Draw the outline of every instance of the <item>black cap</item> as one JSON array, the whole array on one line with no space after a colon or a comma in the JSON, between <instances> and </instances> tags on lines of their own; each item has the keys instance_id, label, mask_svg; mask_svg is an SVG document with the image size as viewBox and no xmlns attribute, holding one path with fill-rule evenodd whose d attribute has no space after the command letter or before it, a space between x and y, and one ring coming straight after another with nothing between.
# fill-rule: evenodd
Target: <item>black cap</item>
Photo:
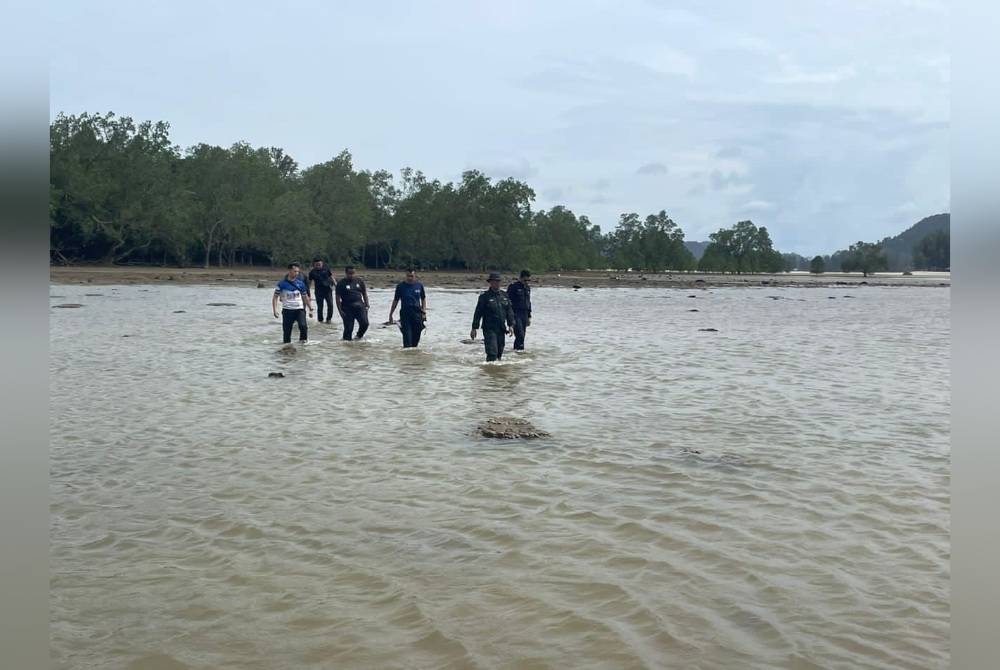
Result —
<instances>
[{"instance_id":1,"label":"black cap","mask_svg":"<svg viewBox=\"0 0 1000 670\"><path fill-rule=\"evenodd\" d=\"M520 273L520 277L522 278L526 278L531 276L531 272L525 269L522 269Z\"/></svg>"},{"instance_id":2,"label":"black cap","mask_svg":"<svg viewBox=\"0 0 1000 670\"><path fill-rule=\"evenodd\" d=\"M491 272L488 277L488 281L498 280L502 279L500 273L496 272Z\"/></svg>"}]
</instances>

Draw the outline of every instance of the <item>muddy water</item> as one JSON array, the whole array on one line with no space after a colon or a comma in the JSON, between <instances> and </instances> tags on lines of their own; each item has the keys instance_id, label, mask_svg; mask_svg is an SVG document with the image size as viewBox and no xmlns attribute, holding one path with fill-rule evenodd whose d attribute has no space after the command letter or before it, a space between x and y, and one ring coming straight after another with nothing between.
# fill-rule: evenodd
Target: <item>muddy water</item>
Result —
<instances>
[{"instance_id":1,"label":"muddy water","mask_svg":"<svg viewBox=\"0 0 1000 670\"><path fill-rule=\"evenodd\" d=\"M537 289L527 352L487 366L480 345L466 345L475 293L429 289L429 322L420 349L402 351L398 330L383 327L392 294L373 292L372 329L364 342L341 342L339 328L311 323L310 344L283 349L268 290L205 287L52 285L53 304L80 302L84 307L51 311L51 643L54 668L771 668L946 668L949 661L949 292L945 288L767 289ZM499 413L528 418L552 437L535 442L491 441L474 434L478 420Z\"/></svg>"}]
</instances>

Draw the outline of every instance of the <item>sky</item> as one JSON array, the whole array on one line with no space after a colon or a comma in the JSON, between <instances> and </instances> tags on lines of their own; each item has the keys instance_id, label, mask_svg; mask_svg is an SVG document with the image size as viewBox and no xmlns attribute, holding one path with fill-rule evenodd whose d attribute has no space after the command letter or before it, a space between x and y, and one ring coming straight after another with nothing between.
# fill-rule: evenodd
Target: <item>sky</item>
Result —
<instances>
[{"instance_id":1,"label":"sky","mask_svg":"<svg viewBox=\"0 0 1000 670\"><path fill-rule=\"evenodd\" d=\"M330 159L347 148L357 169L398 171L407 165L443 182L460 180L463 171L475 168L496 179L514 177L535 189L534 210L563 205L611 232L622 213L666 211L692 241L746 219L767 227L778 250L812 256L897 234L925 216L950 210L950 10L946 0L733 1L645 0L482 0L346 2L224 2L177 0L167 3L50 0L50 115L112 112L139 120L168 121L173 141L184 148L200 142L228 146L237 141L282 148L304 168Z\"/></svg>"}]
</instances>

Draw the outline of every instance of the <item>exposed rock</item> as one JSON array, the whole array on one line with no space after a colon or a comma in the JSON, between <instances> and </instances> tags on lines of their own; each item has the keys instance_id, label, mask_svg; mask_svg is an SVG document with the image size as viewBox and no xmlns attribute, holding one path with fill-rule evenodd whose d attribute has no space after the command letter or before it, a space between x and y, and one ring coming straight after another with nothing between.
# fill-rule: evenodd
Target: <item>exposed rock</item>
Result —
<instances>
[{"instance_id":1,"label":"exposed rock","mask_svg":"<svg viewBox=\"0 0 1000 670\"><path fill-rule=\"evenodd\" d=\"M234 303L226 303L224 302L220 303L215 302L211 303L207 303L208 306L238 306Z\"/></svg>"},{"instance_id":2,"label":"exposed rock","mask_svg":"<svg viewBox=\"0 0 1000 670\"><path fill-rule=\"evenodd\" d=\"M185 313L187 312L184 310L177 310L173 312L174 314Z\"/></svg>"},{"instance_id":3,"label":"exposed rock","mask_svg":"<svg viewBox=\"0 0 1000 670\"><path fill-rule=\"evenodd\" d=\"M513 417L493 417L478 425L478 431L482 436L487 437L505 439L524 439L548 437L549 433L538 429L526 420Z\"/></svg>"},{"instance_id":4,"label":"exposed rock","mask_svg":"<svg viewBox=\"0 0 1000 670\"><path fill-rule=\"evenodd\" d=\"M691 298L697 298L697 296L695 295L689 295L686 297Z\"/></svg>"},{"instance_id":5,"label":"exposed rock","mask_svg":"<svg viewBox=\"0 0 1000 670\"><path fill-rule=\"evenodd\" d=\"M700 328L699 331L704 332L719 332L717 329L713 328Z\"/></svg>"},{"instance_id":6,"label":"exposed rock","mask_svg":"<svg viewBox=\"0 0 1000 670\"><path fill-rule=\"evenodd\" d=\"M280 372L269 372L268 375L269 378L283 378L285 377L284 373Z\"/></svg>"},{"instance_id":7,"label":"exposed rock","mask_svg":"<svg viewBox=\"0 0 1000 670\"><path fill-rule=\"evenodd\" d=\"M99 297L103 296L103 294L97 293L85 293L85 296L90 297Z\"/></svg>"},{"instance_id":8,"label":"exposed rock","mask_svg":"<svg viewBox=\"0 0 1000 670\"><path fill-rule=\"evenodd\" d=\"M466 338L459 341L463 344L474 344L478 341L472 339Z\"/></svg>"},{"instance_id":9,"label":"exposed rock","mask_svg":"<svg viewBox=\"0 0 1000 670\"><path fill-rule=\"evenodd\" d=\"M868 284L868 282L866 281L862 281L857 284L860 286L867 286Z\"/></svg>"},{"instance_id":10,"label":"exposed rock","mask_svg":"<svg viewBox=\"0 0 1000 670\"><path fill-rule=\"evenodd\" d=\"M582 286L577 284L575 284L571 287L577 290L582 288Z\"/></svg>"},{"instance_id":11,"label":"exposed rock","mask_svg":"<svg viewBox=\"0 0 1000 670\"><path fill-rule=\"evenodd\" d=\"M698 284L702 284L706 283L704 279L697 279L692 283Z\"/></svg>"},{"instance_id":12,"label":"exposed rock","mask_svg":"<svg viewBox=\"0 0 1000 670\"><path fill-rule=\"evenodd\" d=\"M55 308L79 308L85 305L74 303L67 303L65 304L60 304L52 306Z\"/></svg>"},{"instance_id":13,"label":"exposed rock","mask_svg":"<svg viewBox=\"0 0 1000 670\"><path fill-rule=\"evenodd\" d=\"M836 296L828 296L828 299L836 299Z\"/></svg>"},{"instance_id":14,"label":"exposed rock","mask_svg":"<svg viewBox=\"0 0 1000 670\"><path fill-rule=\"evenodd\" d=\"M699 310L697 309L689 309L688 312L699 312Z\"/></svg>"},{"instance_id":15,"label":"exposed rock","mask_svg":"<svg viewBox=\"0 0 1000 670\"><path fill-rule=\"evenodd\" d=\"M258 280L256 286L256 288L264 288L265 286L264 282L260 280Z\"/></svg>"}]
</instances>

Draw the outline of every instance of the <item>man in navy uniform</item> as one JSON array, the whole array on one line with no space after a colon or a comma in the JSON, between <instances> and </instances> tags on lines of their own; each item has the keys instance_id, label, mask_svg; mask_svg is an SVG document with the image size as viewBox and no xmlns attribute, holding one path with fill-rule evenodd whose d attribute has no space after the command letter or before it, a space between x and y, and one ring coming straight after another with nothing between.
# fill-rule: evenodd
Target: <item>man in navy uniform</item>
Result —
<instances>
[{"instance_id":1,"label":"man in navy uniform","mask_svg":"<svg viewBox=\"0 0 1000 670\"><path fill-rule=\"evenodd\" d=\"M334 277L331 270L320 258L314 258L313 267L308 274L308 278L313 284L317 307L317 322L324 322L324 302L326 305L326 323L330 323L332 318L334 309L333 294ZM308 280L306 284L308 289Z\"/></svg>"},{"instance_id":2,"label":"man in navy uniform","mask_svg":"<svg viewBox=\"0 0 1000 670\"><path fill-rule=\"evenodd\" d=\"M365 282L357 277L353 266L346 266L345 271L345 277L338 281L335 290L335 297L337 308L343 320L344 327L343 334L343 340L351 340L356 320L358 324L358 329L355 339L362 339L369 326L368 314L369 304Z\"/></svg>"},{"instance_id":3,"label":"man in navy uniform","mask_svg":"<svg viewBox=\"0 0 1000 670\"><path fill-rule=\"evenodd\" d=\"M496 272L490 272L488 279L489 289L479 296L473 319L470 337L474 340L481 321L487 362L501 360L505 344L505 335L513 333L515 319L510 300L505 292L500 290L501 275Z\"/></svg>"},{"instance_id":4,"label":"man in navy uniform","mask_svg":"<svg viewBox=\"0 0 1000 670\"><path fill-rule=\"evenodd\" d=\"M529 280L531 273L525 269L520 272L519 279L509 285L507 291L515 315L513 348L515 351L524 350L525 330L530 325L531 317L531 305Z\"/></svg>"}]
</instances>

